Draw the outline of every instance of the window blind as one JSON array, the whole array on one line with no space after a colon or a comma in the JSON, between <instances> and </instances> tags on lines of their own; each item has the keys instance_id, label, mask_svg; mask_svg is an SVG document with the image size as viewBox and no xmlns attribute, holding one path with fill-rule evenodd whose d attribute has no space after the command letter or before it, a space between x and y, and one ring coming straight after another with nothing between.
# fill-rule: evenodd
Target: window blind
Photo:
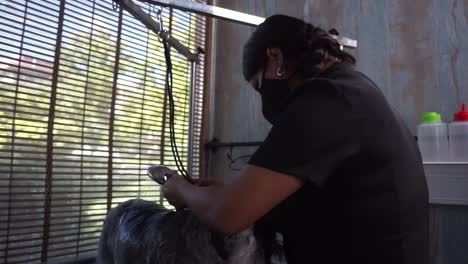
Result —
<instances>
[{"instance_id":1,"label":"window blind","mask_svg":"<svg viewBox=\"0 0 468 264\"><path fill-rule=\"evenodd\" d=\"M137 198L160 202L159 187L146 176L147 165L162 164L175 168L169 137L169 117L165 87L165 64L162 44L156 36L125 11L112 9L112 0L12 0L0 2L0 263L37 263L94 252L97 248L102 223L109 209L128 199ZM197 178L199 172L201 123L203 103L204 59L193 69L183 57L172 50L173 63L176 137L182 159L186 167L193 163L191 174ZM163 9L164 24L176 38L193 50L205 47L205 17L171 9ZM137 2L141 8L156 18L155 7ZM189 138L189 131L195 132Z\"/></svg>"}]
</instances>

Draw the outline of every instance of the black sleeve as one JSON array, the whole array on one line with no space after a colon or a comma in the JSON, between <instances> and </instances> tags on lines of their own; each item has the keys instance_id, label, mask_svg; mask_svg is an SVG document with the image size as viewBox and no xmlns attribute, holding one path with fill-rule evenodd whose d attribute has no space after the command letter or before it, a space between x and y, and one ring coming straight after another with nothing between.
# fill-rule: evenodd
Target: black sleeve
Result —
<instances>
[{"instance_id":1,"label":"black sleeve","mask_svg":"<svg viewBox=\"0 0 468 264\"><path fill-rule=\"evenodd\" d=\"M358 152L359 146L356 133L358 125L353 121L351 105L347 103L346 98L328 83L317 83L317 87L304 87L311 90L304 91L289 104L271 130L265 141L250 159L249 164L266 168L275 171L297 177L306 182L322 187L328 176L346 159Z\"/></svg>"}]
</instances>

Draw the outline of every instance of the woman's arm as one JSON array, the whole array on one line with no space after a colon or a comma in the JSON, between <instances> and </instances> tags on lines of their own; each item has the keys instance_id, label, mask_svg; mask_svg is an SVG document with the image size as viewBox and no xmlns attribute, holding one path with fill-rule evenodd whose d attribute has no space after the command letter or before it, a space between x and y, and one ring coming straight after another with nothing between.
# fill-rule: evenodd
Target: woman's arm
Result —
<instances>
[{"instance_id":1,"label":"woman's arm","mask_svg":"<svg viewBox=\"0 0 468 264\"><path fill-rule=\"evenodd\" d=\"M235 180L225 185L217 184L203 187L192 185L185 181L182 177L170 178L164 186L164 196L176 203L182 203L203 221L223 232L228 233L235 233L244 230L253 224L270 210L297 190L303 185L302 181L295 177L273 171L260 167L249 165Z\"/></svg>"}]
</instances>

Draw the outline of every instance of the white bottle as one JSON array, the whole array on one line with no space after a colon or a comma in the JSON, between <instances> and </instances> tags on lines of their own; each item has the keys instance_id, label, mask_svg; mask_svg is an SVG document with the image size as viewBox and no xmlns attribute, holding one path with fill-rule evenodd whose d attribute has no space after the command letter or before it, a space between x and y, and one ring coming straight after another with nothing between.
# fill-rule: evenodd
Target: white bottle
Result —
<instances>
[{"instance_id":1,"label":"white bottle","mask_svg":"<svg viewBox=\"0 0 468 264\"><path fill-rule=\"evenodd\" d=\"M468 162L468 110L467 112L465 104L462 104L462 110L454 115L454 121L449 124L449 147L450 159L453 161L459 161Z\"/></svg>"},{"instance_id":2,"label":"white bottle","mask_svg":"<svg viewBox=\"0 0 468 264\"><path fill-rule=\"evenodd\" d=\"M442 122L440 114L433 112L429 112L424 114L422 120L422 124L418 125L418 143L422 157L424 162L439 162L448 160L448 139L447 124Z\"/></svg>"}]
</instances>

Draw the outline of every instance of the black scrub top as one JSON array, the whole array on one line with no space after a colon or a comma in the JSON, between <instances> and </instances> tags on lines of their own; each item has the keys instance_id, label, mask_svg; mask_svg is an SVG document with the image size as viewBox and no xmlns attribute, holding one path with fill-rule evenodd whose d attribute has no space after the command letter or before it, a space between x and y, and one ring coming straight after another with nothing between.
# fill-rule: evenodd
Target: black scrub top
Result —
<instances>
[{"instance_id":1,"label":"black scrub top","mask_svg":"<svg viewBox=\"0 0 468 264\"><path fill-rule=\"evenodd\" d=\"M266 230L282 234L286 259L289 264L304 263L323 263L428 264L428 192L420 154L416 141L399 116L390 106L378 88L364 75L345 63L338 63L319 78L308 80L290 96L266 139L248 163L299 178L305 183L302 188L282 202L260 220L256 225Z\"/></svg>"}]
</instances>

